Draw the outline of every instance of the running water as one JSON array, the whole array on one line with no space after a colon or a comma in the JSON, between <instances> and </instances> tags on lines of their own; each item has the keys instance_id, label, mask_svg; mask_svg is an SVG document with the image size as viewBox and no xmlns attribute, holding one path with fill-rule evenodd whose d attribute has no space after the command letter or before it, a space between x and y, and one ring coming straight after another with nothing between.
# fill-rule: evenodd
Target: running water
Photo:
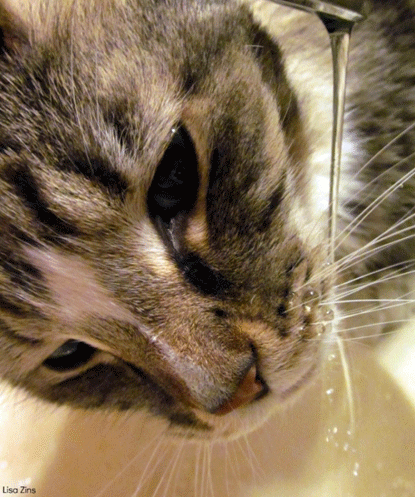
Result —
<instances>
[{"instance_id":1,"label":"running water","mask_svg":"<svg viewBox=\"0 0 415 497\"><path fill-rule=\"evenodd\" d=\"M335 263L335 246L341 162L345 98L346 76L350 35L354 24L363 19L369 8L369 3L365 0L271 0L277 3L317 14L325 25L330 37L332 50L333 72L333 115L330 183L329 211L328 222L329 252L329 263Z\"/></svg>"},{"instance_id":2,"label":"running water","mask_svg":"<svg viewBox=\"0 0 415 497\"><path fill-rule=\"evenodd\" d=\"M346 77L348 58L349 42L353 23L349 21L344 21L331 18L321 14L320 16L328 31L330 38L332 51L333 71L333 114L330 180L329 214L328 223L329 249L329 263L335 263L335 244L337 229L337 222L338 200L341 165L341 156L343 133L345 99L346 81Z\"/></svg>"}]
</instances>

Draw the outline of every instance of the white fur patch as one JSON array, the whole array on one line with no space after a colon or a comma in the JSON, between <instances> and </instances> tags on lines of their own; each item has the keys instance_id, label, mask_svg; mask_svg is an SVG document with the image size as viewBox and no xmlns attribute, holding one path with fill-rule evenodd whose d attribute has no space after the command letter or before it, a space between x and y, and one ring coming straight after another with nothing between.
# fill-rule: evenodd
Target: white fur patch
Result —
<instances>
[{"instance_id":1,"label":"white fur patch","mask_svg":"<svg viewBox=\"0 0 415 497\"><path fill-rule=\"evenodd\" d=\"M141 224L137 236L137 254L141 259L144 258L146 265L157 275L161 277L171 277L177 271L173 262L167 252L165 245L149 221Z\"/></svg>"},{"instance_id":2,"label":"white fur patch","mask_svg":"<svg viewBox=\"0 0 415 497\"><path fill-rule=\"evenodd\" d=\"M207 246L208 240L208 230L207 225L206 214L204 211L195 216L189 219L189 221L186 233L186 242L191 248L195 250L200 251Z\"/></svg>"},{"instance_id":3,"label":"white fur patch","mask_svg":"<svg viewBox=\"0 0 415 497\"><path fill-rule=\"evenodd\" d=\"M120 306L110 294L97 280L93 270L83 261L79 257L64 255L52 249L45 250L35 249L27 249L26 251L31 261L42 273L47 282L48 288L52 295L52 299L56 304L51 311L60 321L71 323L79 321L87 316L92 314L104 318L111 318L130 320L132 314Z\"/></svg>"},{"instance_id":4,"label":"white fur patch","mask_svg":"<svg viewBox=\"0 0 415 497\"><path fill-rule=\"evenodd\" d=\"M168 342L165 338L159 336L157 330L151 329L141 322L139 318L117 301L106 288L99 283L93 269L81 259L76 256L63 255L52 249L26 249L31 261L43 274L55 305L49 307L49 315L61 324L67 324L71 338L79 339L85 341L102 350L106 350L111 353L116 353L103 344L83 335L77 336L73 332L77 323L89 316L105 319L117 319L136 327L138 332L147 338L155 347L164 361L172 366L173 370L180 372L181 377L188 383L189 390L195 384L207 383L208 376L206 370L200 365L193 362L191 358L177 352Z\"/></svg>"}]
</instances>

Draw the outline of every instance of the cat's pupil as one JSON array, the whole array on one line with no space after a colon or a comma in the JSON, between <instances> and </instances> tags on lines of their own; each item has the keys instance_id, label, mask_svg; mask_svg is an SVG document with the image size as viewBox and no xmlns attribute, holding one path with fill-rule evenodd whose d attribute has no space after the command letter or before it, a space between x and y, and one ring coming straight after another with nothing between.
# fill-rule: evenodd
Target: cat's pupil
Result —
<instances>
[{"instance_id":1,"label":"cat's pupil","mask_svg":"<svg viewBox=\"0 0 415 497\"><path fill-rule=\"evenodd\" d=\"M57 349L45 360L43 364L50 369L57 371L65 371L74 369L88 362L97 350L95 348L83 342L75 340L69 340Z\"/></svg>"},{"instance_id":2,"label":"cat's pupil","mask_svg":"<svg viewBox=\"0 0 415 497\"><path fill-rule=\"evenodd\" d=\"M172 188L179 187L183 184L184 178L184 173L185 165L181 161L177 161L175 165L170 174L167 176L160 178L158 185L160 188L167 189Z\"/></svg>"},{"instance_id":3,"label":"cat's pupil","mask_svg":"<svg viewBox=\"0 0 415 497\"><path fill-rule=\"evenodd\" d=\"M197 157L193 142L189 134L185 128L181 125L174 133L173 137L160 163L159 164L149 191L147 200L150 216L154 218L160 218L167 223L178 214L182 212L189 212L192 208L196 200L199 181L197 163Z\"/></svg>"}]
</instances>

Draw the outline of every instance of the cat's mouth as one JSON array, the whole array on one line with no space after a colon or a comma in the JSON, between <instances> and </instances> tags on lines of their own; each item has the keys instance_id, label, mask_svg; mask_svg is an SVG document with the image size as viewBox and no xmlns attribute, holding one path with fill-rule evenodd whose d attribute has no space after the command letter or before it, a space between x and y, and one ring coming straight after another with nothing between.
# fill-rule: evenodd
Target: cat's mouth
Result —
<instances>
[{"instance_id":1,"label":"cat's mouth","mask_svg":"<svg viewBox=\"0 0 415 497\"><path fill-rule=\"evenodd\" d=\"M170 436L195 440L206 440L227 441L235 439L256 429L278 410L279 406L285 405L289 400L306 391L308 386L313 384L313 380L317 377L320 365L320 360L310 361L310 363L297 378L298 379L282 390L276 388L274 392L272 384L278 382L270 380L270 386L258 373L254 373L254 369L250 370L234 395L217 410L213 413L207 413L196 408L194 412L200 423L196 426L186 426L173 422L168 431ZM253 394L255 390L250 383L260 383L257 393Z\"/></svg>"},{"instance_id":2,"label":"cat's mouth","mask_svg":"<svg viewBox=\"0 0 415 497\"><path fill-rule=\"evenodd\" d=\"M283 407L306 391L314 382L318 375L324 356L321 336L325 331L331 318L322 302L306 285L302 292L301 298L297 305L292 305L292 313L288 307L287 318L291 325L287 334L282 334L259 319L238 322L238 328L252 337L255 361L234 391L217 409L207 413L196 410L196 416L207 423L212 429L200 435L202 438L231 439L253 430L266 419L279 409Z\"/></svg>"}]
</instances>

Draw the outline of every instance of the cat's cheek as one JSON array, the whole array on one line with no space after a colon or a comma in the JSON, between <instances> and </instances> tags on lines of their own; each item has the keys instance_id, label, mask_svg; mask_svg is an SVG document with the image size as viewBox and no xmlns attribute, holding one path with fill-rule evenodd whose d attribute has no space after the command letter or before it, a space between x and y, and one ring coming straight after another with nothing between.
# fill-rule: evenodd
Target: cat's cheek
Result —
<instances>
[{"instance_id":1,"label":"cat's cheek","mask_svg":"<svg viewBox=\"0 0 415 497\"><path fill-rule=\"evenodd\" d=\"M63 322L72 323L78 322L93 311L94 315L102 317L115 317L120 319L125 318L125 311L121 310L105 288L99 284L92 270L86 263L76 256L66 256L52 249L35 249L27 248L26 253L32 263L42 274L46 280L52 303L48 306L50 316Z\"/></svg>"}]
</instances>

